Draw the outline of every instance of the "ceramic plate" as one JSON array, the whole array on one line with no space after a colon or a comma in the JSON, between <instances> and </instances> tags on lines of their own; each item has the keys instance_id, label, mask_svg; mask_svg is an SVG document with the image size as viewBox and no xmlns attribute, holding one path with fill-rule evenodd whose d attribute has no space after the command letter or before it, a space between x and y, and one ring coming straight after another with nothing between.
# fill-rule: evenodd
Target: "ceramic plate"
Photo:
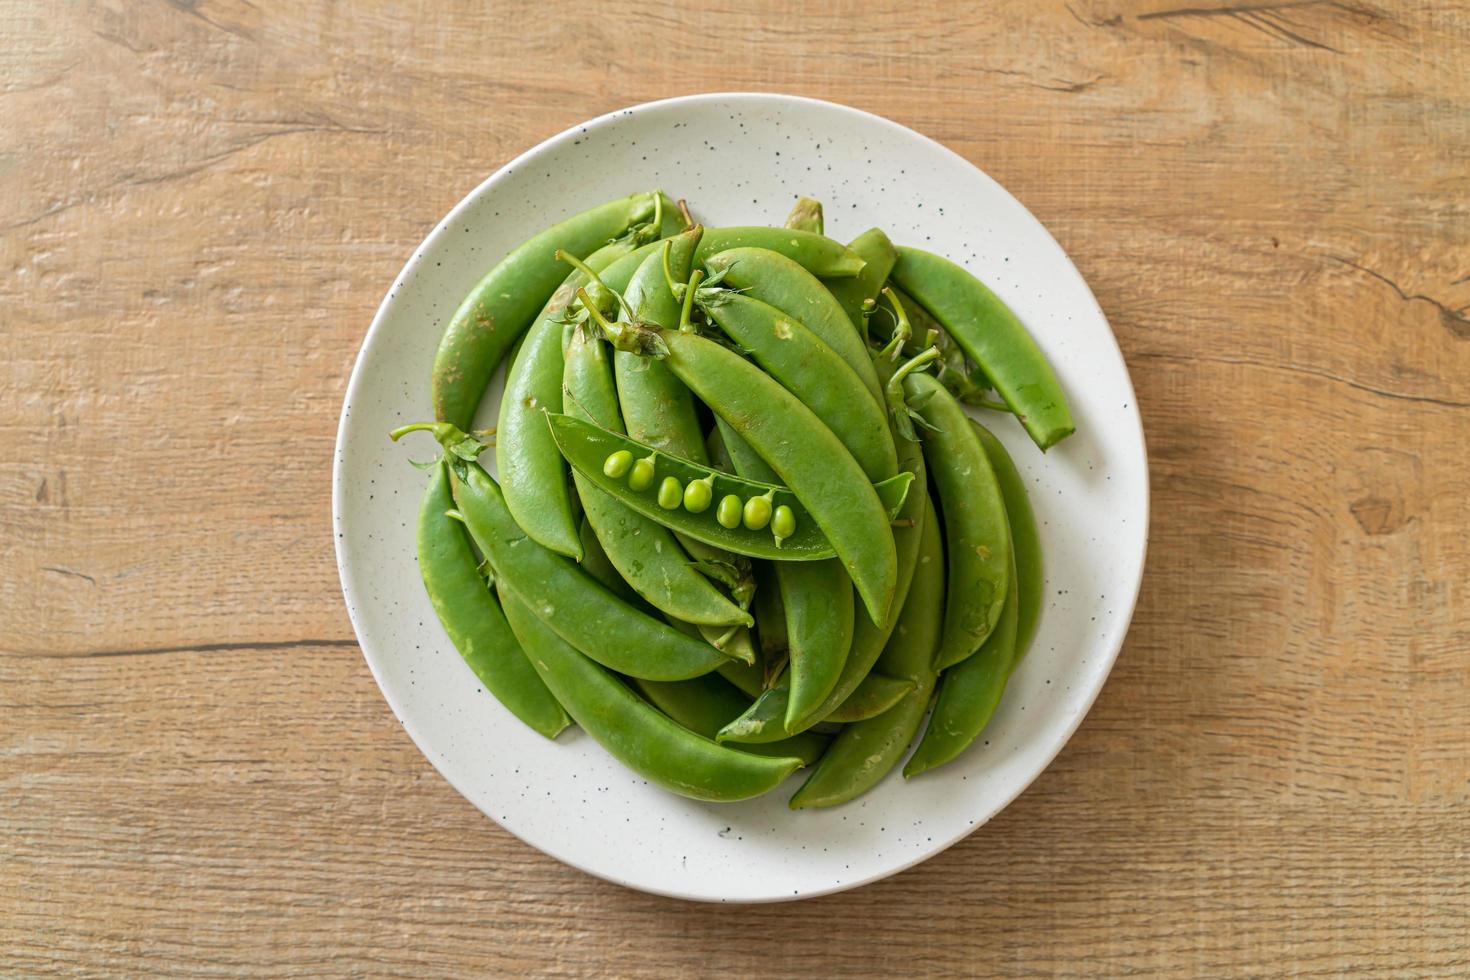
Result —
<instances>
[{"instance_id":1,"label":"ceramic plate","mask_svg":"<svg viewBox=\"0 0 1470 980\"><path fill-rule=\"evenodd\" d=\"M336 552L346 602L366 660L393 711L427 758L471 803L526 843L589 873L644 891L706 901L759 902L825 894L879 879L933 856L981 826L1019 794L1053 759L1092 704L1122 644L1135 602L1146 546L1148 483L1143 435L1128 372L1103 313L1067 255L1022 205L982 171L938 143L885 119L835 104L767 94L714 94L656 102L604 115L548 140L502 168L456 206L412 254L371 324L349 384L336 446L333 503ZM656 187L685 199L705 224L780 224L798 194L825 204L828 234L845 241L871 226L882 226L894 240L944 254L978 274L1019 314L1053 364L1072 405L1078 432L1043 456L1013 420L993 415L985 419L1006 443L1031 488L1047 560L1046 600L1038 636L980 742L958 761L906 783L896 771L860 800L830 810L793 812L786 805L802 774L762 799L727 805L691 802L644 784L575 728L551 743L524 727L482 690L443 633L419 582L412 529L425 475L407 463L434 453L427 436L390 444L390 428L430 417L429 373L442 325L476 280L514 245L549 223L613 197ZM478 423L491 426L499 399L498 378Z\"/></svg>"}]
</instances>

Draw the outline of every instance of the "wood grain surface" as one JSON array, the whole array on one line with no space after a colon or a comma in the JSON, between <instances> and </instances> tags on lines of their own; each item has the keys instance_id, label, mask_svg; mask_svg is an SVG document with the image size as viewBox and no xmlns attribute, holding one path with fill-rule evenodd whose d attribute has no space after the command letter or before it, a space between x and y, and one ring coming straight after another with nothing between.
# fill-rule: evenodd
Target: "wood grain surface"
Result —
<instances>
[{"instance_id":1,"label":"wood grain surface","mask_svg":"<svg viewBox=\"0 0 1470 980\"><path fill-rule=\"evenodd\" d=\"M1079 973L1448 975L1470 971L1470 131L1470 7L1463 3L1014 0L989 4L741 3L347 3L230 0L88 3L1 1L0 43L0 974L355 974L858 975ZM706 908L625 891L544 858L480 815L439 777L394 721L359 655L340 597L330 541L329 464L343 388L372 312L412 247L466 191L523 148L595 113L672 94L736 89L783 91L856 104L936 137L990 172L1034 211L1070 252L1108 313L1134 375L1151 450L1154 534L1132 635L1097 705L1055 764L1007 811L951 851L891 880L832 897L779 907Z\"/></svg>"}]
</instances>

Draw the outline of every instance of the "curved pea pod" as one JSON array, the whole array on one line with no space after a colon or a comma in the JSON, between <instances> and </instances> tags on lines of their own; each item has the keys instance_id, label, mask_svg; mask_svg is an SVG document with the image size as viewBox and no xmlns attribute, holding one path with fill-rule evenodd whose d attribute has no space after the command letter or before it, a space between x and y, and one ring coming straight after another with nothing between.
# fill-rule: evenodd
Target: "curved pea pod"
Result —
<instances>
[{"instance_id":1,"label":"curved pea pod","mask_svg":"<svg viewBox=\"0 0 1470 980\"><path fill-rule=\"evenodd\" d=\"M657 358L645 357L626 351L617 351L613 356L618 395L626 431L631 438L670 453L703 462L704 439L692 396L687 387ZM674 330L680 322L681 304L670 291L664 273L664 254L662 248L651 253L640 265L625 291L625 300L644 324ZM698 226L673 238L668 245L668 268L675 282L685 282L691 270L694 251L704 231Z\"/></svg>"},{"instance_id":2,"label":"curved pea pod","mask_svg":"<svg viewBox=\"0 0 1470 980\"><path fill-rule=\"evenodd\" d=\"M816 563L771 562L762 567L761 586L756 590L757 627L768 672L779 672L781 724L787 731L800 732L811 724L798 724L832 689L849 655L854 619L853 587L839 562L828 560ZM714 434L736 472L747 478L769 479L775 476L763 459L722 419L717 418ZM769 707L777 707L770 692L756 693Z\"/></svg>"},{"instance_id":3,"label":"curved pea pod","mask_svg":"<svg viewBox=\"0 0 1470 980\"><path fill-rule=\"evenodd\" d=\"M877 405L883 405L883 400L876 373L863 336L855 332L843 307L822 282L800 265L775 252L758 248L738 248L710 254L703 263L713 278L751 298L772 306L804 325L843 360L866 388Z\"/></svg>"},{"instance_id":4,"label":"curved pea pod","mask_svg":"<svg viewBox=\"0 0 1470 980\"><path fill-rule=\"evenodd\" d=\"M438 618L463 659L487 690L521 721L551 739L571 723L566 714L534 670L508 626L500 606L481 574L463 524L447 514L455 508L447 465L442 459L436 466L422 502L417 523L417 545L420 573Z\"/></svg>"},{"instance_id":5,"label":"curved pea pod","mask_svg":"<svg viewBox=\"0 0 1470 980\"><path fill-rule=\"evenodd\" d=\"M757 573L758 586L753 601L753 611L756 622L755 628L764 662L773 666L785 663L789 656L790 642L786 627L784 602L781 597L779 587L774 581L774 563L765 563ZM752 697L759 696L762 691L758 690Z\"/></svg>"},{"instance_id":6,"label":"curved pea pod","mask_svg":"<svg viewBox=\"0 0 1470 980\"><path fill-rule=\"evenodd\" d=\"M974 742L991 719L999 703L1016 658L1017 617L1017 592L1013 588L1008 595L1001 620L976 654L942 672L938 693L925 734L904 769L904 776L911 777L953 760Z\"/></svg>"},{"instance_id":7,"label":"curved pea pod","mask_svg":"<svg viewBox=\"0 0 1470 980\"><path fill-rule=\"evenodd\" d=\"M617 350L613 356L617 389L625 430L631 438L669 453L701 463L706 462L706 449L692 393L660 360ZM665 273L665 257L667 253L667 270L676 283L689 278L694 250L704 231L697 225L668 241L667 252L662 246L643 261L624 292L626 301L642 323L665 328L678 327L682 303L671 293ZM731 562L735 557L723 552L713 553L710 546L676 534L679 543L697 560Z\"/></svg>"},{"instance_id":8,"label":"curved pea pod","mask_svg":"<svg viewBox=\"0 0 1470 980\"><path fill-rule=\"evenodd\" d=\"M496 430L495 456L502 493L515 520L536 542L579 561L582 555L564 462L557 452L544 419L544 411L562 411L563 344L564 316L575 299L577 288L587 285L586 275L575 269L555 292L529 330L507 374ZM586 259L584 264L597 273L638 246L636 233L602 248Z\"/></svg>"},{"instance_id":9,"label":"curved pea pod","mask_svg":"<svg viewBox=\"0 0 1470 980\"><path fill-rule=\"evenodd\" d=\"M581 653L531 612L519 597L508 597L505 603L507 618L548 688L556 695L576 722L607 751L636 774L672 792L693 799L720 802L751 798L775 788L803 763L796 757L763 757L722 746L687 730L641 699L614 675Z\"/></svg>"},{"instance_id":10,"label":"curved pea pod","mask_svg":"<svg viewBox=\"0 0 1470 980\"><path fill-rule=\"evenodd\" d=\"M583 549L583 557L579 566L620 599L646 612L653 610L623 579L611 562L591 526L584 518L579 524L579 536Z\"/></svg>"},{"instance_id":11,"label":"curved pea pod","mask_svg":"<svg viewBox=\"0 0 1470 980\"><path fill-rule=\"evenodd\" d=\"M748 479L774 484L779 482L779 478L764 460L723 419L716 417L716 426L714 432L718 434L720 444L729 460L734 472Z\"/></svg>"},{"instance_id":12,"label":"curved pea pod","mask_svg":"<svg viewBox=\"0 0 1470 980\"><path fill-rule=\"evenodd\" d=\"M831 692L841 673L850 651L854 622L853 588L836 559L813 563L779 562L775 567L783 603L788 644L790 690L785 721L789 731L798 729L801 721L817 708Z\"/></svg>"},{"instance_id":13,"label":"curved pea pod","mask_svg":"<svg viewBox=\"0 0 1470 980\"><path fill-rule=\"evenodd\" d=\"M884 622L889 618L898 576L896 552L887 509L855 460L836 437L796 398L754 364L711 340L688 332L663 332L669 366L714 413L727 421L777 473L827 538L846 569L874 622Z\"/></svg>"},{"instance_id":14,"label":"curved pea pod","mask_svg":"<svg viewBox=\"0 0 1470 980\"><path fill-rule=\"evenodd\" d=\"M867 675L852 694L835 710L825 717L824 721L838 723L851 723L875 717L891 708L917 685L911 679L897 678L873 671Z\"/></svg>"},{"instance_id":15,"label":"curved pea pod","mask_svg":"<svg viewBox=\"0 0 1470 980\"><path fill-rule=\"evenodd\" d=\"M989 457L970 420L954 397L931 375L913 373L903 380L908 401L923 417L928 427L924 434L924 451L930 478L936 490L944 524L949 582L943 638L936 667L941 670L959 663L979 649L1000 619L1011 581L1012 545L1003 496Z\"/></svg>"},{"instance_id":16,"label":"curved pea pod","mask_svg":"<svg viewBox=\"0 0 1470 980\"><path fill-rule=\"evenodd\" d=\"M743 478L667 454L586 420L566 415L547 415L558 448L577 474L643 515L695 541L750 557L797 561L819 560L833 557L837 553L800 498L788 487ZM755 497L769 497L772 508L790 507L796 524L795 531L778 545L769 529L720 525L717 506L696 514L682 508L667 510L657 505L656 487L671 476L682 484L712 478L712 500L717 502L730 495L744 503ZM888 518L898 513L909 496L914 477L909 473L901 473L879 484L870 486L883 511L885 531ZM649 460L650 483L642 490L632 488L627 477L611 476L603 466L611 455L626 451L638 460Z\"/></svg>"},{"instance_id":17,"label":"curved pea pod","mask_svg":"<svg viewBox=\"0 0 1470 980\"><path fill-rule=\"evenodd\" d=\"M706 676L678 682L656 682L635 680L634 685L644 698L679 724L698 735L711 739L723 724L739 714L749 702L737 687L715 675ZM761 756L796 757L809 766L820 757L829 741L826 737L808 732L790 739L752 747L744 750Z\"/></svg>"},{"instance_id":18,"label":"curved pea pod","mask_svg":"<svg viewBox=\"0 0 1470 980\"><path fill-rule=\"evenodd\" d=\"M764 689L761 664L747 664L732 660L722 664L717 673L751 699L759 696Z\"/></svg>"},{"instance_id":19,"label":"curved pea pod","mask_svg":"<svg viewBox=\"0 0 1470 980\"><path fill-rule=\"evenodd\" d=\"M695 265L702 264L707 256L734 248L759 248L777 253L791 260L815 276L826 278L841 278L854 276L862 270L863 260L848 248L823 235L809 231L758 226L708 228L694 257Z\"/></svg>"},{"instance_id":20,"label":"curved pea pod","mask_svg":"<svg viewBox=\"0 0 1470 980\"><path fill-rule=\"evenodd\" d=\"M580 567L529 539L512 519L493 480L476 463L462 462L454 464L453 497L477 545L490 561L503 601L510 595L530 604L533 611L564 639L608 667L623 674L657 680L678 680L709 673L727 659L710 645L687 636L620 600Z\"/></svg>"},{"instance_id":21,"label":"curved pea pod","mask_svg":"<svg viewBox=\"0 0 1470 980\"><path fill-rule=\"evenodd\" d=\"M982 370L1040 448L1046 450L1074 431L1075 427L1063 393L1051 367L1020 320L989 288L960 266L934 254L902 246L890 277L931 313Z\"/></svg>"},{"instance_id":22,"label":"curved pea pod","mask_svg":"<svg viewBox=\"0 0 1470 980\"><path fill-rule=\"evenodd\" d=\"M739 627L725 640L723 651L729 658L714 671L751 698L757 697L763 688L763 668L757 655L747 627ZM665 616L670 626L688 636L696 638L702 637L713 645L714 638L728 631L715 632L717 628L698 626Z\"/></svg>"},{"instance_id":23,"label":"curved pea pod","mask_svg":"<svg viewBox=\"0 0 1470 980\"><path fill-rule=\"evenodd\" d=\"M820 201L802 196L793 207L784 224L785 228L812 232L821 235L824 231L823 207Z\"/></svg>"},{"instance_id":24,"label":"curved pea pod","mask_svg":"<svg viewBox=\"0 0 1470 980\"><path fill-rule=\"evenodd\" d=\"M899 439L900 469L915 474L915 485L898 513L893 525L899 573L894 601L901 606L910 591L926 514L925 468L922 450L916 442ZM825 702L802 722L809 725L825 719L848 699L870 674L894 628L894 620L878 625L865 615L858 615L854 626L852 645L841 675ZM760 695L744 715L729 724L718 735L719 740L743 743L760 743L786 737L800 730L788 728L785 723L790 689L789 677L783 675L776 684Z\"/></svg>"},{"instance_id":25,"label":"curved pea pod","mask_svg":"<svg viewBox=\"0 0 1470 980\"><path fill-rule=\"evenodd\" d=\"M864 301L878 298L896 260L897 253L892 243L881 229L872 228L851 241L848 247L866 261L864 267L854 278L826 282L826 287L844 311L860 338L866 338L866 326L863 310Z\"/></svg>"},{"instance_id":26,"label":"curved pea pod","mask_svg":"<svg viewBox=\"0 0 1470 980\"><path fill-rule=\"evenodd\" d=\"M628 506L582 472L575 471L574 480L585 514L610 561L628 584L651 605L679 619L698 624L724 626L752 623L751 616L728 599L686 556L668 528ZM578 329L566 349L564 377L568 415L619 426L621 421L607 345L590 331Z\"/></svg>"},{"instance_id":27,"label":"curved pea pod","mask_svg":"<svg viewBox=\"0 0 1470 980\"><path fill-rule=\"evenodd\" d=\"M874 483L888 478L896 473L896 453L883 406L865 395L865 385L836 352L807 327L780 310L750 296L724 290L700 290L700 305L725 334L750 353L754 360L806 406L835 434ZM863 357L870 375L873 371L873 364L864 352ZM840 328L852 333L844 320Z\"/></svg>"},{"instance_id":28,"label":"curved pea pod","mask_svg":"<svg viewBox=\"0 0 1470 980\"><path fill-rule=\"evenodd\" d=\"M432 374L432 399L436 417L466 431L472 426L477 408L495 370L566 276L566 265L556 258L558 249L577 256L587 255L653 217L657 195L641 192L586 210L542 231L515 248L478 282L451 316L436 354Z\"/></svg>"},{"instance_id":29,"label":"curved pea pod","mask_svg":"<svg viewBox=\"0 0 1470 980\"><path fill-rule=\"evenodd\" d=\"M1024 482L1012 459L999 439L973 419L972 424L983 445L994 470L1004 501L1013 547L1014 565L1012 580L1018 603L1014 660L1019 661L1032 642L1039 622L1044 579L1044 567L1038 527Z\"/></svg>"},{"instance_id":30,"label":"curved pea pod","mask_svg":"<svg viewBox=\"0 0 1470 980\"><path fill-rule=\"evenodd\" d=\"M925 522L914 580L895 629L878 664L885 673L912 681L915 686L887 711L872 718L847 725L834 740L805 783L789 801L792 808L825 807L847 802L866 792L898 764L922 721L935 686L934 654L941 635L945 586L943 547L936 521L930 512Z\"/></svg>"}]
</instances>

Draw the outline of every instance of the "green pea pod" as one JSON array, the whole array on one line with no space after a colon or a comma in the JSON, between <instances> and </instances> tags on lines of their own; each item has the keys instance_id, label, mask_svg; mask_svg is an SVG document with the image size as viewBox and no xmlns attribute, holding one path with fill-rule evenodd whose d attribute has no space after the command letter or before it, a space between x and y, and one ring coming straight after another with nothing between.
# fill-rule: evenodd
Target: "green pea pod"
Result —
<instances>
[{"instance_id":1,"label":"green pea pod","mask_svg":"<svg viewBox=\"0 0 1470 980\"><path fill-rule=\"evenodd\" d=\"M804 325L844 360L866 388L877 405L884 405L874 366L862 335L853 331L851 322L842 305L816 277L798 264L772 251L756 248L738 248L710 254L704 262L712 277L719 277L720 283L776 308Z\"/></svg>"},{"instance_id":2,"label":"green pea pod","mask_svg":"<svg viewBox=\"0 0 1470 980\"><path fill-rule=\"evenodd\" d=\"M438 618L464 660L488 691L521 721L551 739L571 723L565 712L532 667L508 626L500 606L481 575L463 524L447 515L454 507L447 465L442 459L435 467L418 515L417 544L420 572Z\"/></svg>"},{"instance_id":3,"label":"green pea pod","mask_svg":"<svg viewBox=\"0 0 1470 980\"><path fill-rule=\"evenodd\" d=\"M908 777L953 760L975 741L993 716L1011 673L1029 646L1038 623L1043 585L1043 571L1038 530L1023 481L1001 442L977 423L973 423L995 470L1005 502L1013 543L1012 583L998 626L975 655L943 673L935 706L925 735L903 771Z\"/></svg>"},{"instance_id":4,"label":"green pea pod","mask_svg":"<svg viewBox=\"0 0 1470 980\"><path fill-rule=\"evenodd\" d=\"M751 698L757 697L763 689L763 668L751 642L748 628L738 627L725 644L724 652L733 659L728 659L717 668L716 672ZM695 626L666 616L669 625L688 636L710 640L712 628Z\"/></svg>"},{"instance_id":5,"label":"green pea pod","mask_svg":"<svg viewBox=\"0 0 1470 980\"><path fill-rule=\"evenodd\" d=\"M872 718L845 726L789 804L793 808L834 806L851 800L870 789L898 764L921 724L935 686L934 657L941 635L944 614L945 570L942 540L930 505L925 522L914 581L894 631L878 663L883 672L912 681L915 687L888 711Z\"/></svg>"},{"instance_id":6,"label":"green pea pod","mask_svg":"<svg viewBox=\"0 0 1470 980\"><path fill-rule=\"evenodd\" d=\"M729 424L717 416L715 432L719 435L720 441L730 459L734 472L747 479L770 483L779 483L779 478L769 466Z\"/></svg>"},{"instance_id":7,"label":"green pea pod","mask_svg":"<svg viewBox=\"0 0 1470 980\"><path fill-rule=\"evenodd\" d=\"M853 635L854 613L853 589L839 562L834 559L822 562L778 562L775 567L783 604L789 648L790 693L785 721L788 730L798 730L803 720L821 704L835 686L848 656Z\"/></svg>"},{"instance_id":8,"label":"green pea pod","mask_svg":"<svg viewBox=\"0 0 1470 980\"><path fill-rule=\"evenodd\" d=\"M641 514L692 539L742 556L803 561L834 557L835 548L801 498L789 488L734 476L657 450L585 420L566 415L547 416L558 448L578 475ZM697 514L681 508L668 511L656 502L656 488L665 478L674 477L681 485L713 476L712 499L736 495L743 503L754 497L770 496L772 507L790 506L797 524L795 532L778 545L769 530L721 526L716 507ZM651 460L653 479L643 491L633 490L626 477L610 476L603 467L607 458L624 450L640 460ZM883 510L885 529L889 517L897 513L907 498L913 477L904 472L870 487Z\"/></svg>"},{"instance_id":9,"label":"green pea pod","mask_svg":"<svg viewBox=\"0 0 1470 980\"><path fill-rule=\"evenodd\" d=\"M578 469L572 473L585 514L612 564L633 589L650 604L672 616L691 623L722 626L753 623L750 615L723 595L690 561L667 528L624 503ZM565 401L569 417L579 417L585 422L621 427L621 419L607 345L590 330L578 329L570 340L565 355Z\"/></svg>"},{"instance_id":10,"label":"green pea pod","mask_svg":"<svg viewBox=\"0 0 1470 980\"><path fill-rule=\"evenodd\" d=\"M768 682L782 672L789 657L790 639L787 631L785 607L781 592L783 584L774 571L779 562L763 562L754 570L758 585L754 597L756 630L766 671L764 679ZM723 419L716 417L716 425L710 434L711 457L723 460L727 471L732 470L745 478L767 481L776 479L774 472ZM764 683L751 694L752 698L762 697L768 684Z\"/></svg>"},{"instance_id":11,"label":"green pea pod","mask_svg":"<svg viewBox=\"0 0 1470 980\"><path fill-rule=\"evenodd\" d=\"M656 358L642 357L625 350L613 354L618 396L627 433L632 439L703 464L707 456L692 393ZM669 289L664 258L667 253L667 271L677 283L687 279L692 266L692 255L704 229L698 225L670 240L666 254L662 247L647 256L626 286L625 299L641 322L665 328L677 328L682 306ZM691 553L700 544L675 533L680 544ZM722 554L710 557L729 562L731 556Z\"/></svg>"},{"instance_id":12,"label":"green pea pod","mask_svg":"<svg viewBox=\"0 0 1470 980\"><path fill-rule=\"evenodd\" d=\"M748 627L740 626L733 629L701 625L697 628L703 638L722 652L733 661L737 661L744 665L756 665L757 659L754 642Z\"/></svg>"},{"instance_id":13,"label":"green pea pod","mask_svg":"<svg viewBox=\"0 0 1470 980\"><path fill-rule=\"evenodd\" d=\"M580 567L529 539L511 517L493 480L478 464L461 459L453 462L453 497L478 548L490 560L503 601L509 594L531 603L537 614L570 643L622 674L656 680L679 680L708 673L720 665L726 658L710 645L686 636L623 602Z\"/></svg>"},{"instance_id":14,"label":"green pea pod","mask_svg":"<svg viewBox=\"0 0 1470 980\"><path fill-rule=\"evenodd\" d=\"M473 425L477 407L496 368L566 276L566 265L555 257L558 250L581 257L624 235L634 225L654 217L657 194L640 192L584 211L542 231L515 248L481 279L452 315L435 357L432 376L432 396L436 417L466 431Z\"/></svg>"},{"instance_id":15,"label":"green pea pod","mask_svg":"<svg viewBox=\"0 0 1470 980\"><path fill-rule=\"evenodd\" d=\"M866 338L866 325L863 309L865 301L877 299L894 264L897 253L892 243L881 229L872 228L851 241L848 247L866 261L859 275L848 279L831 281L825 284L844 311L860 338Z\"/></svg>"},{"instance_id":16,"label":"green pea pod","mask_svg":"<svg viewBox=\"0 0 1470 980\"><path fill-rule=\"evenodd\" d=\"M661 335L667 347L667 363L685 384L770 464L825 535L850 576L872 620L882 623L889 618L898 576L896 552L887 509L855 460L828 428L797 399L755 365L717 343L691 332L665 332Z\"/></svg>"},{"instance_id":17,"label":"green pea pod","mask_svg":"<svg viewBox=\"0 0 1470 980\"><path fill-rule=\"evenodd\" d=\"M746 664L731 660L721 666L717 671L720 676L735 686L750 698L758 697L764 689L761 667L756 664Z\"/></svg>"},{"instance_id":18,"label":"green pea pod","mask_svg":"<svg viewBox=\"0 0 1470 980\"><path fill-rule=\"evenodd\" d=\"M790 670L781 677L787 691L797 686L799 697L782 699L784 709L794 712L793 721L810 710L820 691L829 691L848 655L854 617L853 594L849 579L836 562L813 563L772 562L768 567L767 581L756 592L758 630L768 669L774 666L776 658L790 661ZM748 478L769 478L775 473L724 420L717 418L713 438L736 472Z\"/></svg>"},{"instance_id":19,"label":"green pea pod","mask_svg":"<svg viewBox=\"0 0 1470 980\"><path fill-rule=\"evenodd\" d=\"M579 524L579 536L583 551L583 557L580 563L581 567L600 583L619 598L633 606L647 612L654 611L627 583L617 571L607 556L590 525L584 518Z\"/></svg>"},{"instance_id":20,"label":"green pea pod","mask_svg":"<svg viewBox=\"0 0 1470 980\"><path fill-rule=\"evenodd\" d=\"M793 207L784 224L786 228L811 232L817 234L822 234L824 230L823 208L821 202L811 198L801 197Z\"/></svg>"},{"instance_id":21,"label":"green pea pod","mask_svg":"<svg viewBox=\"0 0 1470 980\"><path fill-rule=\"evenodd\" d=\"M1039 622L1044 582L1044 571L1039 532L1023 479L1001 441L973 419L972 424L983 445L994 470L1003 497L1011 535L1014 556L1013 591L1017 592L1018 606L1014 660L1019 661L1031 644Z\"/></svg>"},{"instance_id":22,"label":"green pea pod","mask_svg":"<svg viewBox=\"0 0 1470 980\"><path fill-rule=\"evenodd\" d=\"M624 350L614 353L617 392L627 433L631 438L673 454L704 463L704 439L691 392L658 358L644 357ZM639 266L625 292L625 299L641 322L666 329L678 328L682 303L671 293L665 275L664 249L651 253ZM703 233L698 226L672 239L668 245L668 270L676 282L685 282L691 270L694 251Z\"/></svg>"},{"instance_id":23,"label":"green pea pod","mask_svg":"<svg viewBox=\"0 0 1470 980\"><path fill-rule=\"evenodd\" d=\"M563 344L564 316L587 279L582 270L574 270L557 289L529 330L507 374L496 430L495 454L499 481L506 503L517 523L537 542L579 561L582 557L564 461L556 450L544 417L544 411L562 411ZM637 247L640 228L614 243L605 246L584 260L587 267L597 273Z\"/></svg>"},{"instance_id":24,"label":"green pea pod","mask_svg":"<svg viewBox=\"0 0 1470 980\"><path fill-rule=\"evenodd\" d=\"M685 729L644 701L606 669L580 653L540 619L517 597L506 597L506 617L548 687L566 707L569 714L604 749L638 775L677 794L703 801L734 801L757 796L772 789L803 764L800 758L768 758L727 748Z\"/></svg>"},{"instance_id":25,"label":"green pea pod","mask_svg":"<svg viewBox=\"0 0 1470 980\"><path fill-rule=\"evenodd\" d=\"M982 370L1040 448L1046 450L1074 431L1075 427L1063 393L1053 371L1028 331L1012 311L987 287L965 269L935 254L901 246L891 277L941 322L949 333Z\"/></svg>"},{"instance_id":26,"label":"green pea pod","mask_svg":"<svg viewBox=\"0 0 1470 980\"><path fill-rule=\"evenodd\" d=\"M778 309L749 296L725 290L699 290L699 303L709 317L733 340L752 355L754 360L816 415L835 434L874 483L896 474L896 453L882 404L865 396L865 385L833 350L805 326ZM869 374L873 372L872 361L863 353ZM844 319L842 330L852 333Z\"/></svg>"},{"instance_id":27,"label":"green pea pod","mask_svg":"<svg viewBox=\"0 0 1470 980\"><path fill-rule=\"evenodd\" d=\"M894 285L891 290L902 307L910 328L910 338L903 346L903 355L914 356L930 345L938 347L940 354L933 374L961 403L995 409L997 404L989 394L991 386L983 372L971 364L964 351L950 337L947 331L915 300ZM891 339L899 319L896 308L888 296L879 294L875 319L870 321L870 327L876 328L881 342Z\"/></svg>"},{"instance_id":28,"label":"green pea pod","mask_svg":"<svg viewBox=\"0 0 1470 980\"><path fill-rule=\"evenodd\" d=\"M875 717L885 712L916 687L912 680L892 677L872 671L857 688L839 707L826 717L824 721L838 723L851 723Z\"/></svg>"},{"instance_id":29,"label":"green pea pod","mask_svg":"<svg viewBox=\"0 0 1470 980\"><path fill-rule=\"evenodd\" d=\"M694 257L695 265L703 264L706 257L734 248L757 248L775 252L791 260L815 276L823 278L841 278L855 276L862 270L863 260L846 247L820 234L808 231L757 226L708 228Z\"/></svg>"},{"instance_id":30,"label":"green pea pod","mask_svg":"<svg viewBox=\"0 0 1470 980\"><path fill-rule=\"evenodd\" d=\"M685 681L671 682L634 681L634 685L645 698L662 712L695 734L711 739L721 726L742 712L749 701L735 686L714 674ZM783 741L743 749L756 755L799 758L804 765L810 765L820 757L829 741L826 737L809 732Z\"/></svg>"},{"instance_id":31,"label":"green pea pod","mask_svg":"<svg viewBox=\"0 0 1470 980\"><path fill-rule=\"evenodd\" d=\"M908 402L925 418L924 453L944 522L949 582L943 639L936 667L941 670L959 663L979 649L999 621L1011 580L1012 547L1003 495L985 448L959 402L932 376L913 372L903 380Z\"/></svg>"},{"instance_id":32,"label":"green pea pod","mask_svg":"<svg viewBox=\"0 0 1470 980\"><path fill-rule=\"evenodd\" d=\"M972 744L990 721L999 703L1015 661L1017 630L1017 589L1012 589L1008 594L1004 610L996 628L974 655L944 671L940 679L938 695L924 736L904 769L904 776L911 777L953 760Z\"/></svg>"},{"instance_id":33,"label":"green pea pod","mask_svg":"<svg viewBox=\"0 0 1470 980\"><path fill-rule=\"evenodd\" d=\"M925 516L927 493L919 492L925 485L925 468L922 450L916 442L899 439L900 470L915 473L915 487L905 500L894 522L893 528L899 571L895 602L901 605L910 591ZM866 616L856 616L851 649L838 682L824 703L805 720L805 724L814 724L838 709L856 690L868 675L889 639L894 623L879 625ZM784 675L757 699L747 712L720 731L718 740L745 743L762 743L786 737L800 730L788 729L785 723L791 680Z\"/></svg>"},{"instance_id":34,"label":"green pea pod","mask_svg":"<svg viewBox=\"0 0 1470 980\"><path fill-rule=\"evenodd\" d=\"M781 597L779 586L775 581L775 562L763 563L757 573L758 587L754 596L753 607L759 645L765 662L773 665L786 662L789 656L790 642L786 626L784 602Z\"/></svg>"}]
</instances>

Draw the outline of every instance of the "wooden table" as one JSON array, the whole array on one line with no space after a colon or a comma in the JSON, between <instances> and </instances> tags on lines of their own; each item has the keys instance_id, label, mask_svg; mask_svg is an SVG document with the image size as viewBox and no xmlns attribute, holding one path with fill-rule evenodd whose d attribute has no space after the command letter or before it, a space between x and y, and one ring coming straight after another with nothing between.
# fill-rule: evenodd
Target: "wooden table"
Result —
<instances>
[{"instance_id":1,"label":"wooden table","mask_svg":"<svg viewBox=\"0 0 1470 980\"><path fill-rule=\"evenodd\" d=\"M0 975L82 969L110 973L729 973L906 975L913 973L1455 973L1470 970L1470 152L1470 8L1463 3L1014 0L978 8L834 3L803 17L787 2L688 4L400 4L217 2L32 4L0 3L0 605ZM454 201L521 149L587 116L647 99L715 89L779 90L853 103L933 135L987 170L1043 219L1080 266L1112 321L1139 389L1153 465L1153 539L1131 638L1096 707L1058 760L1013 806L962 844L910 872L854 892L784 907L706 908L624 891L544 858L485 819L440 778L395 723L359 655L338 591L329 533L329 462L343 388L370 316L410 250Z\"/></svg>"}]
</instances>

